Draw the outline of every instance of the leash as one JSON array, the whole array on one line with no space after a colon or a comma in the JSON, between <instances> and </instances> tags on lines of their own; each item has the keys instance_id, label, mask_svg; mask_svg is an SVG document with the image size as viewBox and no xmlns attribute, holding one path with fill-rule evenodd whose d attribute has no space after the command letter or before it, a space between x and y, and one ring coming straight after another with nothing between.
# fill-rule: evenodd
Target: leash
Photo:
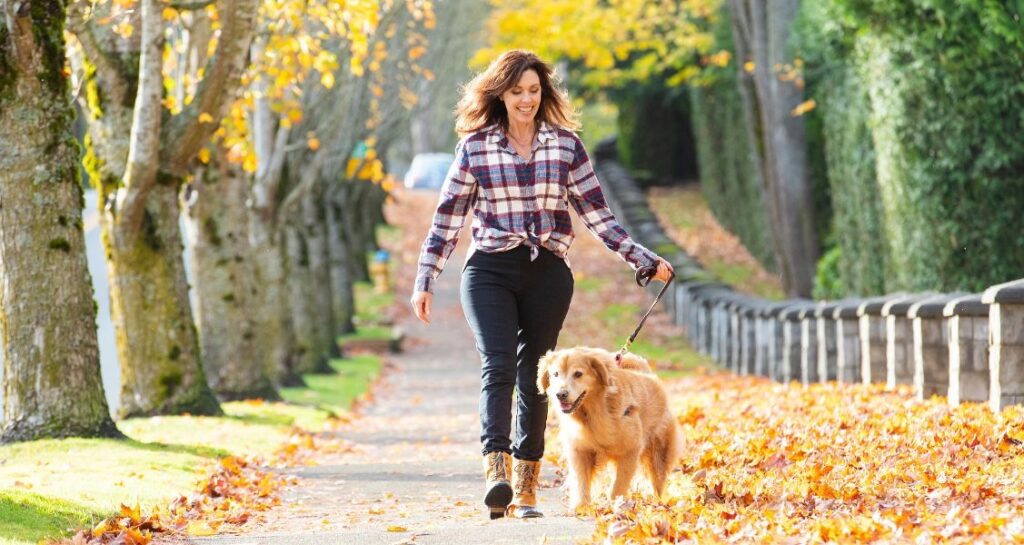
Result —
<instances>
[{"instance_id":1,"label":"leash","mask_svg":"<svg viewBox=\"0 0 1024 545\"><path fill-rule=\"evenodd\" d=\"M670 272L670 276L654 300L650 307L643 316L636 328L616 355L615 360L617 364L620 363L622 358L629 348L637 336L647 319L669 287L675 276L674 272ZM647 287L657 272L656 266L647 266L637 269L635 276L636 283L641 287Z\"/></svg>"}]
</instances>

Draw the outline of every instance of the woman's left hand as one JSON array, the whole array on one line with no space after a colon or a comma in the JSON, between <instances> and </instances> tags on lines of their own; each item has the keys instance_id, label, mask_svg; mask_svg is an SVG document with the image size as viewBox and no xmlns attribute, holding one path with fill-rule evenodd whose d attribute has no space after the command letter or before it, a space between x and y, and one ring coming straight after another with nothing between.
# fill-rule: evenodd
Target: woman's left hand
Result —
<instances>
[{"instance_id":1,"label":"woman's left hand","mask_svg":"<svg viewBox=\"0 0 1024 545\"><path fill-rule=\"evenodd\" d=\"M667 283L674 272L672 265L664 259L658 258L659 259L654 279L662 282Z\"/></svg>"}]
</instances>

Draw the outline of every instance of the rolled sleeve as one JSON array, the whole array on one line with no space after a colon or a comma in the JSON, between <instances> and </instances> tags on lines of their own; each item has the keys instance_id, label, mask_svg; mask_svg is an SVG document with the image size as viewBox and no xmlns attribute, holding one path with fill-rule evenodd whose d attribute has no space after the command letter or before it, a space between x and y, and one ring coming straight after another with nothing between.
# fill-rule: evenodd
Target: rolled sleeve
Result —
<instances>
[{"instance_id":1,"label":"rolled sleeve","mask_svg":"<svg viewBox=\"0 0 1024 545\"><path fill-rule=\"evenodd\" d=\"M464 223L466 214L475 202L477 191L477 183L470 170L470 163L464 140L456 146L455 158L446 176L435 212L430 230L422 246L418 261L418 271L414 288L417 291L433 292L436 280L457 243L460 231Z\"/></svg>"},{"instance_id":2,"label":"rolled sleeve","mask_svg":"<svg viewBox=\"0 0 1024 545\"><path fill-rule=\"evenodd\" d=\"M608 206L588 154L579 138L575 137L575 153L573 162L570 167L568 186L570 202L590 232L595 236L608 248L616 253L635 269L647 266L654 266L658 261L658 256L645 247L634 241L618 222Z\"/></svg>"}]
</instances>

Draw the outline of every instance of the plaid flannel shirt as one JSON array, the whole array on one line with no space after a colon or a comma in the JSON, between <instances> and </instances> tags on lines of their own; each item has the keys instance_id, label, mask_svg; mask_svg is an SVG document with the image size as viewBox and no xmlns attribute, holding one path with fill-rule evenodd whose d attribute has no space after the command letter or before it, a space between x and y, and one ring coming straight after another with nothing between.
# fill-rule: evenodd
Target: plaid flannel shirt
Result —
<instances>
[{"instance_id":1,"label":"plaid flannel shirt","mask_svg":"<svg viewBox=\"0 0 1024 545\"><path fill-rule=\"evenodd\" d=\"M608 247L634 268L655 265L657 255L633 240L617 222L607 204L583 143L574 132L542 123L532 146L532 161L526 161L510 146L508 138L496 124L466 136L456 145L455 158L443 185L431 228L421 250L415 287L417 291L433 291L434 284L455 246L467 211L474 207L473 251L500 252L525 244L531 248L531 257L535 258L541 245L567 261L567 252L574 238L568 207L570 202L589 230Z\"/></svg>"}]
</instances>

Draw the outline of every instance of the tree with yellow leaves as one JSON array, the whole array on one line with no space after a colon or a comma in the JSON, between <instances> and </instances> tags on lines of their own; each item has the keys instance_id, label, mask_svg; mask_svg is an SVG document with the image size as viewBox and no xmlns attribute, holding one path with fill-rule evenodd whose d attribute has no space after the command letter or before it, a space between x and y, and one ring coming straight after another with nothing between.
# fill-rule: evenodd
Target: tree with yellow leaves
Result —
<instances>
[{"instance_id":1,"label":"tree with yellow leaves","mask_svg":"<svg viewBox=\"0 0 1024 545\"><path fill-rule=\"evenodd\" d=\"M189 299L178 222L178 192L194 157L216 128L216 122L238 85L254 27L257 0L225 0L193 12L196 18L212 18L207 52L184 100L176 104L165 88L168 34L190 32L176 14L180 11L156 0L127 0L95 1L79 0L68 5L68 29L76 39L71 57L77 82L85 89L82 97L88 118L86 167L101 197L101 221L111 281L111 308L121 369L122 391L120 412L121 416L177 413L216 414L221 410L205 379Z\"/></svg>"}]
</instances>

